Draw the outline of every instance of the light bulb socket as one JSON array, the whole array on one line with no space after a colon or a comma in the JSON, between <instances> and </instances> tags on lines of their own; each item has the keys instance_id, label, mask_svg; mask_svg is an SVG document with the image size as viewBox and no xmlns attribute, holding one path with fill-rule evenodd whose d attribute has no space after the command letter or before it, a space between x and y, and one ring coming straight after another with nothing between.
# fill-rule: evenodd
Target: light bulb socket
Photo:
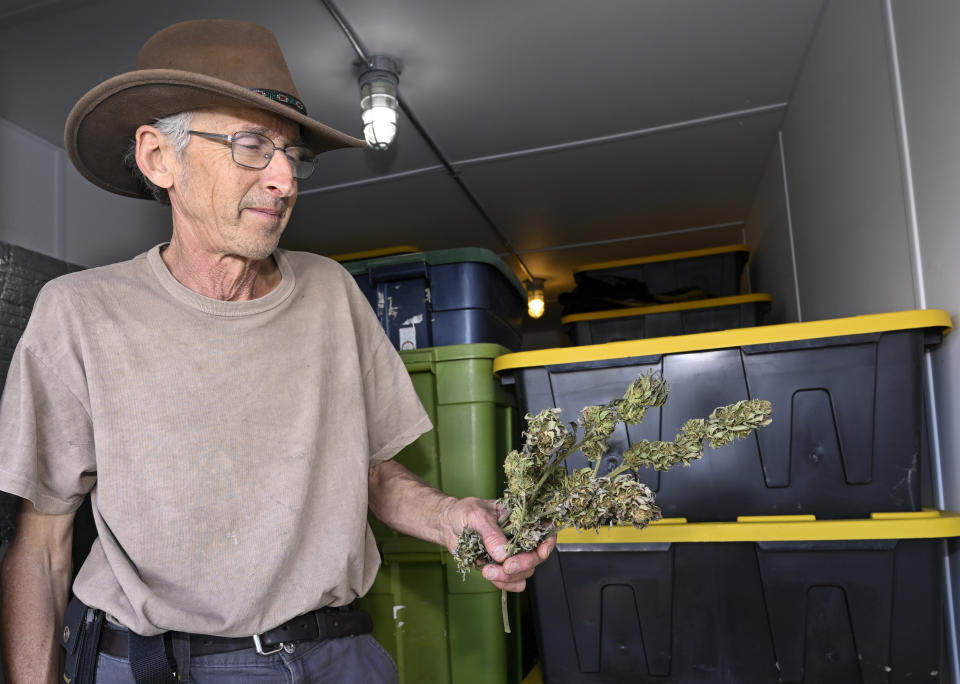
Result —
<instances>
[{"instance_id":1,"label":"light bulb socket","mask_svg":"<svg viewBox=\"0 0 960 684\"><path fill-rule=\"evenodd\" d=\"M367 83L378 82L392 84L395 93L398 82L398 77L402 70L402 66L399 60L395 58L383 55L372 55L368 63L358 63L358 77L361 88Z\"/></svg>"}]
</instances>

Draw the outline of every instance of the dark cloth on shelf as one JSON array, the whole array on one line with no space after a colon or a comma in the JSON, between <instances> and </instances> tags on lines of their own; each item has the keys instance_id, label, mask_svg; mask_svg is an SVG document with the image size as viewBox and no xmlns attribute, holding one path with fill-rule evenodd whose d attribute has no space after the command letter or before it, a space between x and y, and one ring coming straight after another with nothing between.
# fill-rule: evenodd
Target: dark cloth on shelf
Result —
<instances>
[{"instance_id":1,"label":"dark cloth on shelf","mask_svg":"<svg viewBox=\"0 0 960 684\"><path fill-rule=\"evenodd\" d=\"M613 274L592 274L582 273L577 276L577 283L573 291L560 294L557 301L563 306L563 316L575 314L624 308L648 306L708 298L711 294L700 288L685 288L663 293L651 293L647 283L643 281Z\"/></svg>"}]
</instances>

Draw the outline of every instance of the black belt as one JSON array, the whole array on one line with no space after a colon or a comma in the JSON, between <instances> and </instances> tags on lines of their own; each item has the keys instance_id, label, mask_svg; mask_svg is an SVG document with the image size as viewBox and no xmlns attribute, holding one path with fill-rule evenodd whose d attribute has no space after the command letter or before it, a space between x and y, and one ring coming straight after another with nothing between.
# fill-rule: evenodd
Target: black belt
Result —
<instances>
[{"instance_id":1,"label":"black belt","mask_svg":"<svg viewBox=\"0 0 960 684\"><path fill-rule=\"evenodd\" d=\"M251 637L225 637L194 634L186 634L190 640L190 654L199 656L252 648L262 655L268 655L279 652L285 644L303 641L313 641L371 633L373 626L371 617L366 611L352 606L323 608L294 618L273 629ZM128 658L128 632L124 629L113 629L108 623L100 634L99 651L115 657Z\"/></svg>"}]
</instances>

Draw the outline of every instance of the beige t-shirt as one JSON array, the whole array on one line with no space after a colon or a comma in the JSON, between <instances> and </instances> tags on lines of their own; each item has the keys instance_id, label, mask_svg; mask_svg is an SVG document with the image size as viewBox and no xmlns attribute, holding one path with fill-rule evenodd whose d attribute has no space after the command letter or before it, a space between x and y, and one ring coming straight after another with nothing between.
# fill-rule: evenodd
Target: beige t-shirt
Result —
<instances>
[{"instance_id":1,"label":"beige t-shirt","mask_svg":"<svg viewBox=\"0 0 960 684\"><path fill-rule=\"evenodd\" d=\"M170 276L157 247L131 261L63 276L45 285L13 358L0 407L0 489L31 500L41 513L62 514L76 509L90 488L98 537L74 584L76 596L144 636L170 630L229 636L253 635L316 607L346 604L370 588L380 560L366 519L368 467L389 458L431 427L403 364L351 276L335 262L316 255L278 250L275 255L283 280L269 295L249 302L222 302L191 292Z\"/></svg>"}]
</instances>

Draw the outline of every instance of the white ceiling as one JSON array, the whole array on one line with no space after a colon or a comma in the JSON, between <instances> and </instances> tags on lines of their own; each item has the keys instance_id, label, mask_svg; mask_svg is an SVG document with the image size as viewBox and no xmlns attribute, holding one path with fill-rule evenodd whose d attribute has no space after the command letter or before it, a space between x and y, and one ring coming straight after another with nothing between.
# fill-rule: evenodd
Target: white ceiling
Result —
<instances>
[{"instance_id":1,"label":"white ceiling","mask_svg":"<svg viewBox=\"0 0 960 684\"><path fill-rule=\"evenodd\" d=\"M316 177L305 183L283 245L331 254L407 243L428 249L475 245L497 251L521 278L524 272L496 231L505 236L535 276L547 278L548 299L572 287L572 269L578 264L741 242L743 225L815 29L824 0L333 0L367 51L398 57L402 62L401 95L489 217L492 227L408 121L401 117L398 143L389 153L343 150L327 154ZM278 37L311 116L360 137L355 51L321 0L168 0L148 3L125 0L0 0L0 116L60 146L65 116L78 97L99 81L132 68L139 46L154 32L179 20L207 17L252 20L270 27Z\"/></svg>"}]
</instances>

